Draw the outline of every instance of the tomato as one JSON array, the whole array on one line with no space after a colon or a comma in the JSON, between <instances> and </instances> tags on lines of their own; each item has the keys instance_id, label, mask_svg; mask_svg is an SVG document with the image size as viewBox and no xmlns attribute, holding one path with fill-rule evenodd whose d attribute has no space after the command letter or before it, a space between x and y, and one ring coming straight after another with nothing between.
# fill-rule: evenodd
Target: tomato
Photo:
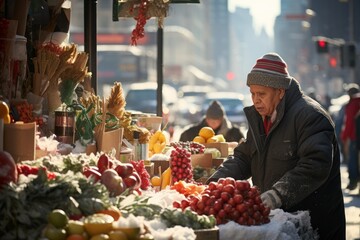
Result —
<instances>
[{"instance_id":1,"label":"tomato","mask_svg":"<svg viewBox=\"0 0 360 240\"><path fill-rule=\"evenodd\" d=\"M14 182L16 183L18 179L18 173L16 164L13 158L8 152L4 151L0 151L0 187L4 185L11 183L9 182Z\"/></svg>"}]
</instances>

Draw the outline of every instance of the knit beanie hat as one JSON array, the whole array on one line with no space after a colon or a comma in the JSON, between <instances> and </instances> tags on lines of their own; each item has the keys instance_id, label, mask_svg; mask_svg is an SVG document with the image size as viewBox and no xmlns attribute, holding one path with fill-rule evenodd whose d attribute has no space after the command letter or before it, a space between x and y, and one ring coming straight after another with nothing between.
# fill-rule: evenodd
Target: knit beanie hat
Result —
<instances>
[{"instance_id":1,"label":"knit beanie hat","mask_svg":"<svg viewBox=\"0 0 360 240\"><path fill-rule=\"evenodd\" d=\"M347 92L349 96L352 96L360 92L360 89L358 84L354 83L351 83L347 85L346 88Z\"/></svg>"},{"instance_id":2,"label":"knit beanie hat","mask_svg":"<svg viewBox=\"0 0 360 240\"><path fill-rule=\"evenodd\" d=\"M206 113L206 117L210 119L222 119L224 117L225 113L225 111L222 105L219 101L212 101L208 108Z\"/></svg>"},{"instance_id":3,"label":"knit beanie hat","mask_svg":"<svg viewBox=\"0 0 360 240\"><path fill-rule=\"evenodd\" d=\"M289 87L292 77L289 75L286 62L276 53L267 53L257 60L256 64L248 75L247 80L247 86L254 85L260 85L268 87L278 88L282 88L286 89Z\"/></svg>"}]
</instances>

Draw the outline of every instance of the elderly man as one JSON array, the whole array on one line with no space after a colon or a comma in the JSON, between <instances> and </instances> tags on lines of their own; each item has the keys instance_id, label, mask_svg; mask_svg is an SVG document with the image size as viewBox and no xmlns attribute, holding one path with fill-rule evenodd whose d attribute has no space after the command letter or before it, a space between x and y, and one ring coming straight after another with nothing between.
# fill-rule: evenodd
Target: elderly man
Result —
<instances>
[{"instance_id":1,"label":"elderly man","mask_svg":"<svg viewBox=\"0 0 360 240\"><path fill-rule=\"evenodd\" d=\"M321 239L345 239L345 216L340 174L340 155L333 122L327 112L314 100L304 95L297 81L288 74L286 62L276 53L268 53L258 59L252 70L248 75L247 84L250 88L253 105L244 109L249 125L246 141L234 149L234 155L229 157L207 181L215 181L222 177L231 177L242 180L252 178L252 183L260 189L262 202L272 209L279 208L289 212L294 212L300 210L308 210L310 214L312 227L317 230Z\"/></svg>"}]
</instances>

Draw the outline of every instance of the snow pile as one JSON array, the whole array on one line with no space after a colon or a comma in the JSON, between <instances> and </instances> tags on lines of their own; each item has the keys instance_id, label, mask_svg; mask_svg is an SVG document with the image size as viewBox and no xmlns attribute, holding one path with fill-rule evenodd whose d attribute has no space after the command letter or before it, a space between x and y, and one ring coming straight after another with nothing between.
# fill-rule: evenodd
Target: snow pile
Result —
<instances>
[{"instance_id":1,"label":"snow pile","mask_svg":"<svg viewBox=\"0 0 360 240\"><path fill-rule=\"evenodd\" d=\"M287 213L280 209L270 211L271 219L270 223L262 225L256 226L246 226L240 225L232 221L222 225L218 225L220 232L220 240L233 239L256 239L279 240L298 240L296 239L313 240L318 239L318 238L311 226L310 221L310 216L308 211L301 211L294 213Z\"/></svg>"}]
</instances>

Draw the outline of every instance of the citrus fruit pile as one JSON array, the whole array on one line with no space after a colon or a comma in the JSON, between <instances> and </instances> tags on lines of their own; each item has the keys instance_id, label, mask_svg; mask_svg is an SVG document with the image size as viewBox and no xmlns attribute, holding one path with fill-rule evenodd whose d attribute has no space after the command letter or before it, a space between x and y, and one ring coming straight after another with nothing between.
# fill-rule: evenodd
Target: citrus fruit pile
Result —
<instances>
[{"instance_id":1,"label":"citrus fruit pile","mask_svg":"<svg viewBox=\"0 0 360 240\"><path fill-rule=\"evenodd\" d=\"M211 127L202 127L199 132L197 136L194 137L193 142L200 143L206 143L227 142L222 134L218 134L216 135L214 131Z\"/></svg>"}]
</instances>

